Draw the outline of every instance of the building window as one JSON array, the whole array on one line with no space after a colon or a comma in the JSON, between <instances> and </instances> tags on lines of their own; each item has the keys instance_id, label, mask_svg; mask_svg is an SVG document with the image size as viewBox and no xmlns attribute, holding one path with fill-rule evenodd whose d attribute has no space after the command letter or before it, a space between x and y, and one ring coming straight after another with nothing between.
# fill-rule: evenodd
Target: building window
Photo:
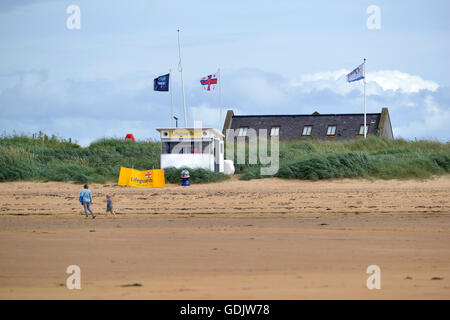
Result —
<instances>
[{"instance_id":1,"label":"building window","mask_svg":"<svg viewBox=\"0 0 450 320\"><path fill-rule=\"evenodd\" d=\"M313 126L305 126L303 127L303 131L302 135L305 136L309 136L311 135L312 127Z\"/></svg>"},{"instance_id":2,"label":"building window","mask_svg":"<svg viewBox=\"0 0 450 320\"><path fill-rule=\"evenodd\" d=\"M238 136L246 136L247 134L247 129L249 128L245 127L240 127L238 132Z\"/></svg>"},{"instance_id":3,"label":"building window","mask_svg":"<svg viewBox=\"0 0 450 320\"><path fill-rule=\"evenodd\" d=\"M327 136L335 136L336 134L336 126L334 125L329 125L327 129Z\"/></svg>"},{"instance_id":4,"label":"building window","mask_svg":"<svg viewBox=\"0 0 450 320\"><path fill-rule=\"evenodd\" d=\"M271 130L270 135L273 136L279 136L279 133L280 127L272 127Z\"/></svg>"},{"instance_id":5,"label":"building window","mask_svg":"<svg viewBox=\"0 0 450 320\"><path fill-rule=\"evenodd\" d=\"M364 135L364 127L363 123L360 127L359 134L360 135ZM369 126L367 123L366 128L366 134L367 136Z\"/></svg>"}]
</instances>

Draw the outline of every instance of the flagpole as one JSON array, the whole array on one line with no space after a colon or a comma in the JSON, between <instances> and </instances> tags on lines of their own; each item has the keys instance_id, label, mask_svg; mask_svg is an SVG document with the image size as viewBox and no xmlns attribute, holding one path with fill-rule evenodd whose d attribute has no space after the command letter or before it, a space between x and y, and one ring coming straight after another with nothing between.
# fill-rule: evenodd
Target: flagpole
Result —
<instances>
[{"instance_id":1,"label":"flagpole","mask_svg":"<svg viewBox=\"0 0 450 320\"><path fill-rule=\"evenodd\" d=\"M171 116L170 125L173 129L173 118L174 114L173 109L173 95L172 80L171 69L169 69L169 87L171 103Z\"/></svg>"},{"instance_id":2,"label":"flagpole","mask_svg":"<svg viewBox=\"0 0 450 320\"><path fill-rule=\"evenodd\" d=\"M220 67L218 70L218 74L219 90L219 125L221 124L222 120L222 114L221 97L221 82Z\"/></svg>"},{"instance_id":3,"label":"flagpole","mask_svg":"<svg viewBox=\"0 0 450 320\"><path fill-rule=\"evenodd\" d=\"M366 138L367 134L366 116L366 58L364 58L364 138Z\"/></svg>"},{"instance_id":4,"label":"flagpole","mask_svg":"<svg viewBox=\"0 0 450 320\"><path fill-rule=\"evenodd\" d=\"M181 54L180 35L180 31L181 30L177 29L178 35L178 39L179 57L179 62L178 69L181 75L182 92L183 102L184 112L184 116L185 128L187 128L186 106L185 95L184 90L183 71L181 60Z\"/></svg>"}]
</instances>

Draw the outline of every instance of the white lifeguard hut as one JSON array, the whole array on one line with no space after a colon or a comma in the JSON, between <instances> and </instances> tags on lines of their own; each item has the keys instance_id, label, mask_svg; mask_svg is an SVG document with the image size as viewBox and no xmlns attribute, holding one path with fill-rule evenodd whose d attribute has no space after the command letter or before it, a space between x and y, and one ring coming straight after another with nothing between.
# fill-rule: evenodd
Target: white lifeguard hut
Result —
<instances>
[{"instance_id":1,"label":"white lifeguard hut","mask_svg":"<svg viewBox=\"0 0 450 320\"><path fill-rule=\"evenodd\" d=\"M224 136L219 130L212 128L158 128L161 139L161 157L160 161L162 169L171 167L180 168L202 168L217 172L224 172Z\"/></svg>"}]
</instances>

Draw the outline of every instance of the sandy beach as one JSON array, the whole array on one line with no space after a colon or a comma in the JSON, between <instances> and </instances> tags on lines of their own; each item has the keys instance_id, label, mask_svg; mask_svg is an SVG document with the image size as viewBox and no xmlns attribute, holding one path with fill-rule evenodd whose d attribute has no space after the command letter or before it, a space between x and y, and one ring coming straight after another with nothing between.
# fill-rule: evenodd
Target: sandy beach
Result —
<instances>
[{"instance_id":1,"label":"sandy beach","mask_svg":"<svg viewBox=\"0 0 450 320\"><path fill-rule=\"evenodd\" d=\"M450 299L450 175L438 178L424 181L341 180L312 182L308 181L269 179L246 181L231 180L221 183L193 185L186 188L171 184L163 189L145 189L93 184L94 212L98 214L96 219L85 219L77 197L82 186L71 183L12 182L0 184L0 299L245 299ZM67 290L66 285L66 267L77 264L81 269L82 290ZM377 264L381 270L381 290L367 290L366 267ZM107 193L111 196L118 215L114 217L105 214Z\"/></svg>"}]
</instances>

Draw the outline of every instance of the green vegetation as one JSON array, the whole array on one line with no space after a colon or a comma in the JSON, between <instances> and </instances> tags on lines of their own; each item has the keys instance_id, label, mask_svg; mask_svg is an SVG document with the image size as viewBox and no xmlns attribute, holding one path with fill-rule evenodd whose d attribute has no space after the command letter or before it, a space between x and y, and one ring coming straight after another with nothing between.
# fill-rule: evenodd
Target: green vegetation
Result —
<instances>
[{"instance_id":1,"label":"green vegetation","mask_svg":"<svg viewBox=\"0 0 450 320\"><path fill-rule=\"evenodd\" d=\"M314 180L336 178L349 178L356 177L390 179L427 178L433 175L442 175L450 172L450 143L423 140L417 141L408 141L401 139L391 139L372 137L365 139L358 139L346 141L300 141L281 143L279 151L280 155L280 166L276 177ZM260 175L259 165L236 165L236 172L241 174L240 179L246 180L265 177Z\"/></svg>"},{"instance_id":2,"label":"green vegetation","mask_svg":"<svg viewBox=\"0 0 450 320\"><path fill-rule=\"evenodd\" d=\"M357 177L390 179L427 178L433 175L442 175L450 172L450 143L443 143L435 141L408 141L401 139L390 140L382 138L370 137L366 140L356 139L351 141L333 142L309 141L280 143L280 167L276 177L315 180L321 179ZM83 148L71 141L40 133L30 137L17 135L0 137L0 182L23 180L93 182L117 181L119 172L121 166L143 170L160 168L160 142L149 141L126 142L120 139L103 139L93 142L89 147ZM188 169L191 174L191 182L195 183L220 181L228 178L221 174L202 169ZM236 173L240 174L240 178L245 180L261 178L259 165L236 165ZM165 172L167 182L179 183L181 169L168 168Z\"/></svg>"},{"instance_id":3,"label":"green vegetation","mask_svg":"<svg viewBox=\"0 0 450 320\"><path fill-rule=\"evenodd\" d=\"M180 183L181 170L186 169L189 171L191 178L188 180L192 183L196 183L215 182L222 181L228 178L226 175L208 170L197 168L199 169L183 168L178 169L174 168L166 168L165 171L165 176L166 182L173 183Z\"/></svg>"},{"instance_id":4,"label":"green vegetation","mask_svg":"<svg viewBox=\"0 0 450 320\"><path fill-rule=\"evenodd\" d=\"M27 180L52 181L72 181L81 183L117 181L121 166L143 170L156 169L160 168L160 143L151 141L139 141L133 142L120 139L101 139L93 142L87 148L83 148L70 140L66 140L53 136L49 137L42 133L30 136L4 136L0 138L0 182L8 181ZM213 182L227 179L225 175L202 169L188 169L192 175L190 181L194 183ZM170 183L180 183L181 169L170 168L165 170L166 181Z\"/></svg>"},{"instance_id":5,"label":"green vegetation","mask_svg":"<svg viewBox=\"0 0 450 320\"><path fill-rule=\"evenodd\" d=\"M151 141L145 142L126 142L120 139L102 139L92 143L88 148L83 148L72 142L55 137L49 138L45 135L40 134L32 137L20 136L5 136L0 139L0 181L31 180L56 181L71 181L83 183L88 182L103 182L117 180L121 166L130 167L141 170L159 168L160 143Z\"/></svg>"}]
</instances>

